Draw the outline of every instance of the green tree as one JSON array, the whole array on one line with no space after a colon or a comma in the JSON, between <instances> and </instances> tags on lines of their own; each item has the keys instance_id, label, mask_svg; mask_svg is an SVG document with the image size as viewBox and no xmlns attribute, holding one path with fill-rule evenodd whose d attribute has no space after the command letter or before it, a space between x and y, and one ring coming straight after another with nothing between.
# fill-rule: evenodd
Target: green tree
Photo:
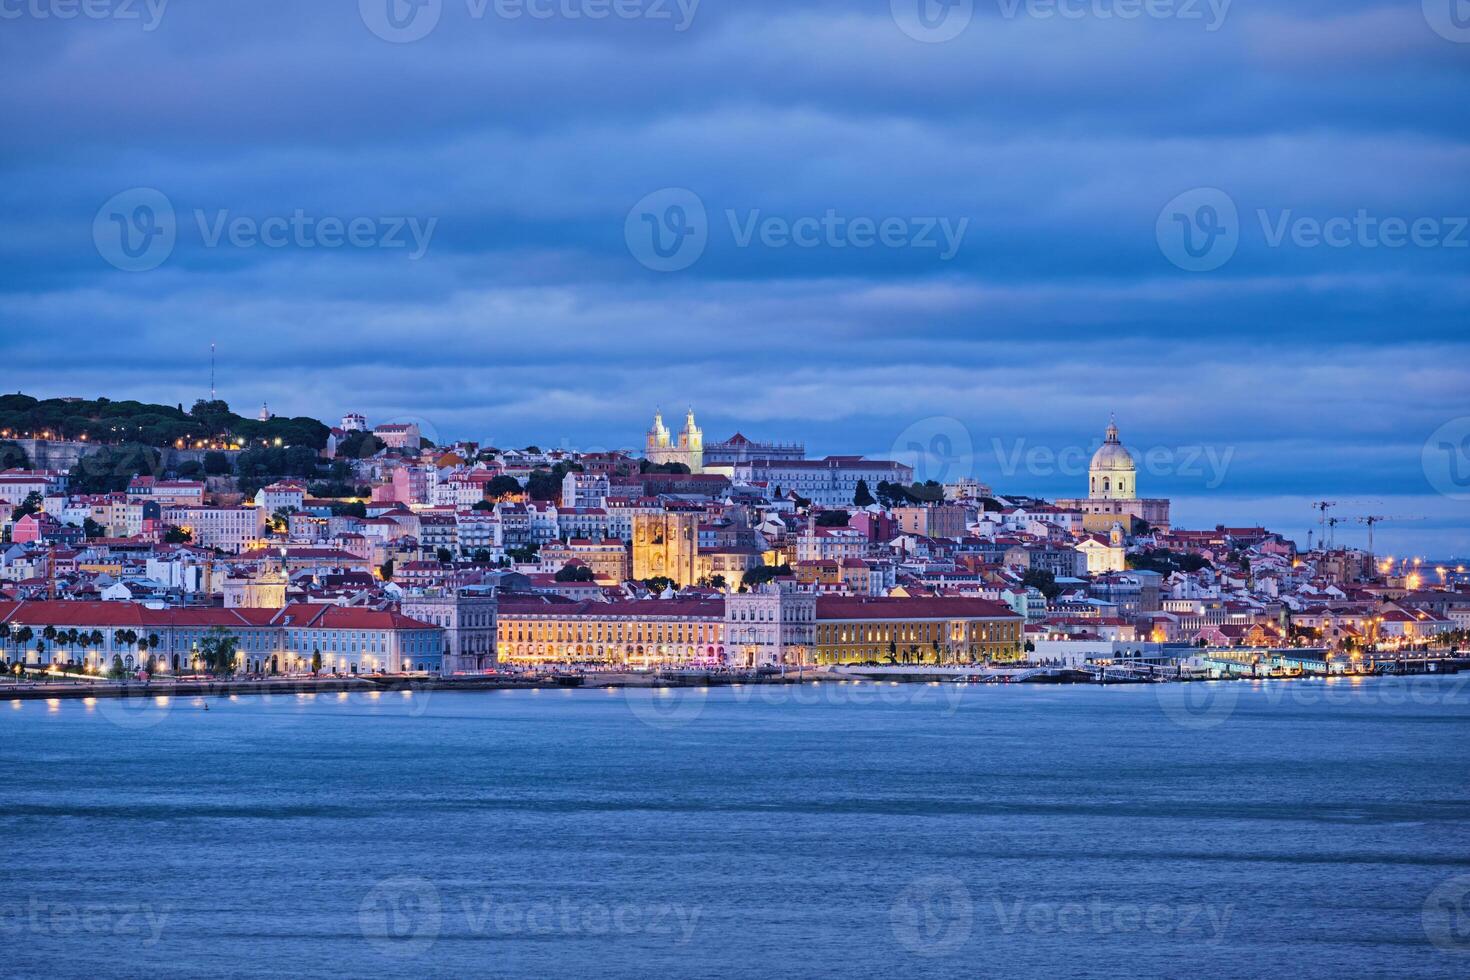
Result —
<instances>
[{"instance_id":1,"label":"green tree","mask_svg":"<svg viewBox=\"0 0 1470 980\"><path fill-rule=\"evenodd\" d=\"M219 451L208 451L203 458L203 469L205 474L209 476L225 476L231 474L233 468L227 455Z\"/></svg>"},{"instance_id":2,"label":"green tree","mask_svg":"<svg viewBox=\"0 0 1470 980\"><path fill-rule=\"evenodd\" d=\"M23 448L13 441L0 441L0 470L13 469L31 469L31 463Z\"/></svg>"},{"instance_id":3,"label":"green tree","mask_svg":"<svg viewBox=\"0 0 1470 980\"><path fill-rule=\"evenodd\" d=\"M24 661L26 648L35 635L34 631L28 626L24 626L19 629L12 632L12 639L17 648L17 659Z\"/></svg>"},{"instance_id":4,"label":"green tree","mask_svg":"<svg viewBox=\"0 0 1470 980\"><path fill-rule=\"evenodd\" d=\"M186 544L192 541L192 534L188 531L178 527L170 527L163 537L164 543L173 544Z\"/></svg>"},{"instance_id":5,"label":"green tree","mask_svg":"<svg viewBox=\"0 0 1470 980\"><path fill-rule=\"evenodd\" d=\"M394 573L394 561L389 559L379 567L379 573L382 580L392 582Z\"/></svg>"},{"instance_id":6,"label":"green tree","mask_svg":"<svg viewBox=\"0 0 1470 980\"><path fill-rule=\"evenodd\" d=\"M554 578L556 582L577 583L585 583L594 581L594 575L591 569L584 565L575 563L569 563L556 572Z\"/></svg>"},{"instance_id":7,"label":"green tree","mask_svg":"<svg viewBox=\"0 0 1470 980\"><path fill-rule=\"evenodd\" d=\"M235 671L238 646L238 638L223 627L212 627L206 633L200 644L199 655L203 667L212 674L228 676Z\"/></svg>"},{"instance_id":8,"label":"green tree","mask_svg":"<svg viewBox=\"0 0 1470 980\"><path fill-rule=\"evenodd\" d=\"M125 443L113 446L105 446L81 458L70 471L68 485L71 492L83 494L112 493L124 491L135 475L161 475L163 471L161 455L156 448L135 443Z\"/></svg>"},{"instance_id":9,"label":"green tree","mask_svg":"<svg viewBox=\"0 0 1470 980\"><path fill-rule=\"evenodd\" d=\"M504 475L499 475L492 478L485 486L485 493L487 498L494 499L518 495L522 492L522 486L515 478Z\"/></svg>"},{"instance_id":10,"label":"green tree","mask_svg":"<svg viewBox=\"0 0 1470 980\"><path fill-rule=\"evenodd\" d=\"M854 507L863 508L871 506L877 502L870 491L867 483L865 479L860 479L856 487L853 500Z\"/></svg>"},{"instance_id":11,"label":"green tree","mask_svg":"<svg viewBox=\"0 0 1470 980\"><path fill-rule=\"evenodd\" d=\"M506 554L510 557L512 561L519 563L528 563L536 560L540 548L534 542L525 546L506 549Z\"/></svg>"},{"instance_id":12,"label":"green tree","mask_svg":"<svg viewBox=\"0 0 1470 980\"><path fill-rule=\"evenodd\" d=\"M442 564L449 564L453 562L453 555L449 549L444 547L439 547L436 551L436 559Z\"/></svg>"},{"instance_id":13,"label":"green tree","mask_svg":"<svg viewBox=\"0 0 1470 980\"><path fill-rule=\"evenodd\" d=\"M1043 569L1029 569L1023 576L1021 584L1038 589L1048 600L1053 599L1061 593L1062 588L1056 584L1054 573Z\"/></svg>"},{"instance_id":14,"label":"green tree","mask_svg":"<svg viewBox=\"0 0 1470 980\"><path fill-rule=\"evenodd\" d=\"M322 656L319 648L313 648L311 663L311 669L314 676L320 673L322 666Z\"/></svg>"},{"instance_id":15,"label":"green tree","mask_svg":"<svg viewBox=\"0 0 1470 980\"><path fill-rule=\"evenodd\" d=\"M783 577L791 575L792 571L788 563L777 566L763 565L747 570L742 577L742 584L747 587L755 587L769 582L776 577Z\"/></svg>"},{"instance_id":16,"label":"green tree","mask_svg":"<svg viewBox=\"0 0 1470 980\"><path fill-rule=\"evenodd\" d=\"M12 522L18 521L24 517L41 512L44 505L42 495L36 491L31 491L24 499L21 504L12 510L11 518Z\"/></svg>"}]
</instances>

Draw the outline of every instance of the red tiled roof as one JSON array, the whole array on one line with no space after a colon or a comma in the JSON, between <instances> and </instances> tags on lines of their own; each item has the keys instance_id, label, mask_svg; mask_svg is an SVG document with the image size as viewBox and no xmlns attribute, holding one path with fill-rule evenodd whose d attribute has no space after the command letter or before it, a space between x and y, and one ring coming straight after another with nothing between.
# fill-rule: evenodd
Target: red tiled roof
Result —
<instances>
[{"instance_id":1,"label":"red tiled roof","mask_svg":"<svg viewBox=\"0 0 1470 980\"><path fill-rule=\"evenodd\" d=\"M560 617L583 616L634 618L670 617L720 619L724 618L724 602L718 599L655 599L602 602L588 600L570 604L550 605L518 597L514 599L501 599L498 612L502 619L507 616L549 614Z\"/></svg>"},{"instance_id":2,"label":"red tiled roof","mask_svg":"<svg viewBox=\"0 0 1470 980\"><path fill-rule=\"evenodd\" d=\"M817 616L818 620L880 619L996 618L1021 619L1005 604L979 598L963 597L908 598L900 597L860 597L823 595L817 598Z\"/></svg>"},{"instance_id":3,"label":"red tiled roof","mask_svg":"<svg viewBox=\"0 0 1470 980\"><path fill-rule=\"evenodd\" d=\"M170 608L152 609L134 603L99 601L27 601L0 603L0 621L30 627L85 625L100 628L264 627L268 626L354 630L363 629L431 629L435 627L392 611L329 605L294 604L281 609Z\"/></svg>"}]
</instances>

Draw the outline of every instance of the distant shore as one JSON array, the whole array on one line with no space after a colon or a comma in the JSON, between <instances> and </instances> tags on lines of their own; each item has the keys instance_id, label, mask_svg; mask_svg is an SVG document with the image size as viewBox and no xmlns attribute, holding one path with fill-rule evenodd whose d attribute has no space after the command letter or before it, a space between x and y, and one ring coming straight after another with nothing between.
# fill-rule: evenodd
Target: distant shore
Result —
<instances>
[{"instance_id":1,"label":"distant shore","mask_svg":"<svg viewBox=\"0 0 1470 980\"><path fill-rule=\"evenodd\" d=\"M729 686L744 684L799 684L819 682L916 683L995 684L1112 685L1116 684L1325 679L1328 675L1315 674L1251 677L1242 675L1222 678L1168 675L1103 678L1072 668L939 668L916 666L907 667L791 668L784 672L709 672L697 670L641 671L549 671L537 673L445 677L412 675L189 679L158 678L149 681L92 679L0 682L0 701L108 699L186 696L291 695L349 692L439 691L460 692L541 689L545 688L584 689ZM1451 675L1470 670L1470 659L1444 660L1434 672L1330 675L1339 679Z\"/></svg>"}]
</instances>

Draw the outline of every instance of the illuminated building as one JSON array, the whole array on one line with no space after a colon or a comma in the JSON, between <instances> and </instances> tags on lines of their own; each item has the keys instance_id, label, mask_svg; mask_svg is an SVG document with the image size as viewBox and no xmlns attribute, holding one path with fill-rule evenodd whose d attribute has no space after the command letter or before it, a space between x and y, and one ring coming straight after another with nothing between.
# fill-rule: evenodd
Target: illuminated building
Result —
<instances>
[{"instance_id":1,"label":"illuminated building","mask_svg":"<svg viewBox=\"0 0 1470 980\"><path fill-rule=\"evenodd\" d=\"M1022 618L1003 604L972 598L877 598L826 596L772 588L744 594L732 593L720 599L675 599L608 602L559 600L545 596L502 597L497 642L502 661L524 664L578 662L611 666L708 665L767 666L776 664L882 662L965 663L1022 658Z\"/></svg>"},{"instance_id":2,"label":"illuminated building","mask_svg":"<svg viewBox=\"0 0 1470 980\"><path fill-rule=\"evenodd\" d=\"M401 604L401 613L411 619L441 627L444 632L444 673L449 674L461 672L473 673L493 669L497 662L496 648L498 613L498 603L493 587L435 588L405 594Z\"/></svg>"},{"instance_id":3,"label":"illuminated building","mask_svg":"<svg viewBox=\"0 0 1470 980\"><path fill-rule=\"evenodd\" d=\"M885 598L824 595L817 598L817 611L815 663L822 664L874 662L947 663L971 663L989 660L1020 660L1023 656L1022 618L1004 604L983 599L962 597Z\"/></svg>"},{"instance_id":4,"label":"illuminated building","mask_svg":"<svg viewBox=\"0 0 1470 980\"><path fill-rule=\"evenodd\" d=\"M666 577L681 585L689 585L698 581L697 543L700 514L693 512L669 512L665 513L638 513L633 516L632 574L634 579L645 580L656 577Z\"/></svg>"},{"instance_id":5,"label":"illuminated building","mask_svg":"<svg viewBox=\"0 0 1470 980\"><path fill-rule=\"evenodd\" d=\"M1115 522L1121 521L1130 532L1134 523L1140 521L1159 531L1168 532L1170 525L1170 502L1165 498L1138 498L1136 466L1132 453L1121 443L1116 422L1110 422L1103 442L1092 458L1089 468L1088 497L1080 499L1060 499L1055 502L1058 509L1082 512L1084 529L1090 532L1108 533Z\"/></svg>"},{"instance_id":6,"label":"illuminated building","mask_svg":"<svg viewBox=\"0 0 1470 980\"><path fill-rule=\"evenodd\" d=\"M341 673L427 671L441 670L444 630L393 611L301 603L277 609L149 608L137 603L110 601L31 601L0 603L0 622L31 629L35 635L22 651L9 642L0 645L11 662L22 659L29 665L80 664L95 672L106 672L115 662L125 670L143 669L151 663L160 671L189 671L195 667L201 645L218 629L237 639L237 666L242 670L257 673L309 672L314 653L321 655L323 671ZM101 645L72 645L42 638L47 626L64 633L72 629L101 635ZM123 637L124 630L143 638L158 637L158 645L143 651Z\"/></svg>"},{"instance_id":7,"label":"illuminated building","mask_svg":"<svg viewBox=\"0 0 1470 980\"><path fill-rule=\"evenodd\" d=\"M702 473L704 454L702 430L695 423L694 413L691 407L687 415L685 428L679 433L676 444L662 419L661 413L656 412L653 424L646 436L645 455L650 462L656 464L678 463L687 466L691 474Z\"/></svg>"},{"instance_id":8,"label":"illuminated building","mask_svg":"<svg viewBox=\"0 0 1470 980\"><path fill-rule=\"evenodd\" d=\"M588 662L607 665L654 666L661 664L723 663L725 659L725 603L718 599L679 599L608 602L559 602L544 597L502 597L499 610L498 645L501 659L509 663Z\"/></svg>"}]
</instances>

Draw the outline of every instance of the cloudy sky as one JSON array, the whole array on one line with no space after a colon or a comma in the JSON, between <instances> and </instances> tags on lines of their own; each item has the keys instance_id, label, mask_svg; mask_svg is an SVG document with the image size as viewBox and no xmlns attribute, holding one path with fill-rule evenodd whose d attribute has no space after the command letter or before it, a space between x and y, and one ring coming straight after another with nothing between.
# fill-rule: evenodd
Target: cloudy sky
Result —
<instances>
[{"instance_id":1,"label":"cloudy sky","mask_svg":"<svg viewBox=\"0 0 1470 980\"><path fill-rule=\"evenodd\" d=\"M1425 517L1379 528L1387 549L1470 555L1470 104L1470 12L1460 0L859 0L355 0L166 3L100 0L78 17L66 0L0 3L0 214L0 387L39 395L96 394L188 403L208 392L209 342L219 345L218 391L240 411L418 420L439 437L578 448L639 446L655 404L676 418L692 403L711 440L732 433L805 441L813 452L900 453L937 478L970 472L1006 491L1069 494L1112 412L1143 465L1142 491L1175 496L1182 524L1267 520L1305 541L1312 499L1338 499L1341 513Z\"/></svg>"}]
</instances>

